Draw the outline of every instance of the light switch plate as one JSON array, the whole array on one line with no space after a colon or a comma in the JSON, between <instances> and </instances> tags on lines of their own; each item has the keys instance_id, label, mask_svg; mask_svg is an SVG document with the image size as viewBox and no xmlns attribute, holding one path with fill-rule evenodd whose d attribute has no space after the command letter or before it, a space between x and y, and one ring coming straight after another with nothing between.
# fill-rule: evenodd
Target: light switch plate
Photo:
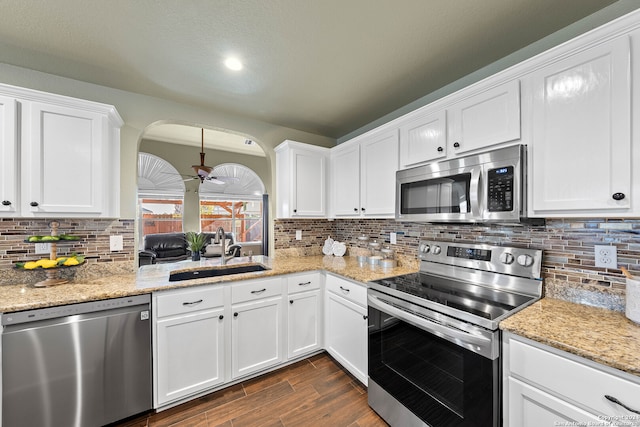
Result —
<instances>
[{"instance_id":1,"label":"light switch plate","mask_svg":"<svg viewBox=\"0 0 640 427\"><path fill-rule=\"evenodd\" d=\"M123 236L121 235L111 235L110 238L110 250L113 251L122 251L123 249Z\"/></svg>"}]
</instances>

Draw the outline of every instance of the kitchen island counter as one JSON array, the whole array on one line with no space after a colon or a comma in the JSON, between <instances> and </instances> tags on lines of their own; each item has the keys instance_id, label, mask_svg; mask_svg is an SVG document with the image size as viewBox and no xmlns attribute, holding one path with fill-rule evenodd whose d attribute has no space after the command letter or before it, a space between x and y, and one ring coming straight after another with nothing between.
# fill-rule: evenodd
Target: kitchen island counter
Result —
<instances>
[{"instance_id":1,"label":"kitchen island counter","mask_svg":"<svg viewBox=\"0 0 640 427\"><path fill-rule=\"evenodd\" d=\"M227 262L227 266L243 265L251 262L261 264L270 269L263 271L173 282L169 282L169 273L176 270L185 271L210 267L215 268L220 266L220 258L143 266L134 274L121 274L94 279L77 281L51 287L39 288L32 285L20 284L0 286L0 312L11 312L83 302L143 294L161 290L220 283L226 283L272 276L319 270L330 272L360 282L364 282L417 271L417 267L399 267L384 269L357 262L357 257L311 256L270 258L263 256L253 256L251 260L247 257L233 258Z\"/></svg>"},{"instance_id":2,"label":"kitchen island counter","mask_svg":"<svg viewBox=\"0 0 640 427\"><path fill-rule=\"evenodd\" d=\"M544 298L499 323L501 329L555 348L640 377L640 326L626 318L624 313L551 298Z\"/></svg>"}]
</instances>

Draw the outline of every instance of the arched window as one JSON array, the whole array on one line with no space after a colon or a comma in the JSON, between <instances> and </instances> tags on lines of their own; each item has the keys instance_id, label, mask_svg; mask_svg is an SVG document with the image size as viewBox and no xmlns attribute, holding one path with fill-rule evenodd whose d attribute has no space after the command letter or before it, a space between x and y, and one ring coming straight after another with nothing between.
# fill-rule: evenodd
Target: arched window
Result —
<instances>
[{"instance_id":1,"label":"arched window","mask_svg":"<svg viewBox=\"0 0 640 427\"><path fill-rule=\"evenodd\" d=\"M165 160L152 154L140 152L138 156L138 210L140 243L145 235L158 233L183 232L183 202L185 186L181 176L175 168Z\"/></svg>"},{"instance_id":2,"label":"arched window","mask_svg":"<svg viewBox=\"0 0 640 427\"><path fill-rule=\"evenodd\" d=\"M243 253L248 253L249 249L254 254L262 253L262 245L266 238L264 221L266 208L264 200L265 187L261 180L255 172L243 165L228 163L216 166L210 174L213 178L200 184L199 190L201 231L206 232L215 232L220 225L225 231L234 233L235 241L243 245Z\"/></svg>"}]
</instances>

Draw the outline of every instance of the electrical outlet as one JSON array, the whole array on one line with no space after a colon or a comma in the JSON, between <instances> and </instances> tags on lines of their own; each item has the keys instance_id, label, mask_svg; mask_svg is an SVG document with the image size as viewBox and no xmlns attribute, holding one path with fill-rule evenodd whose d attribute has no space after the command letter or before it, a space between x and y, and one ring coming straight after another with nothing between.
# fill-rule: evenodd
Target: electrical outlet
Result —
<instances>
[{"instance_id":1,"label":"electrical outlet","mask_svg":"<svg viewBox=\"0 0 640 427\"><path fill-rule=\"evenodd\" d=\"M113 251L122 251L123 249L123 236L121 235L111 235L110 238L110 250Z\"/></svg>"},{"instance_id":2,"label":"electrical outlet","mask_svg":"<svg viewBox=\"0 0 640 427\"><path fill-rule=\"evenodd\" d=\"M296 230L295 235L295 239L298 240L302 240L302 230Z\"/></svg>"},{"instance_id":3,"label":"electrical outlet","mask_svg":"<svg viewBox=\"0 0 640 427\"><path fill-rule=\"evenodd\" d=\"M397 234L395 232L391 232L390 235L390 244L396 244L397 242Z\"/></svg>"},{"instance_id":4,"label":"electrical outlet","mask_svg":"<svg viewBox=\"0 0 640 427\"><path fill-rule=\"evenodd\" d=\"M35 243L35 254L49 254L50 252L50 243Z\"/></svg>"},{"instance_id":5,"label":"electrical outlet","mask_svg":"<svg viewBox=\"0 0 640 427\"><path fill-rule=\"evenodd\" d=\"M595 258L595 266L602 268L617 268L617 248L614 246L596 245L594 246Z\"/></svg>"}]
</instances>

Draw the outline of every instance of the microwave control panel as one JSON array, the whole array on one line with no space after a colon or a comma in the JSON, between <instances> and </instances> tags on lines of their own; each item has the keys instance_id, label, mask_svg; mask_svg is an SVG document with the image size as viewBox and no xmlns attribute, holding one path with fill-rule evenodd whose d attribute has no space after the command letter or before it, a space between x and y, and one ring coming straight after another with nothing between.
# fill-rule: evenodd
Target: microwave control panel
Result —
<instances>
[{"instance_id":1,"label":"microwave control panel","mask_svg":"<svg viewBox=\"0 0 640 427\"><path fill-rule=\"evenodd\" d=\"M488 170L487 180L487 207L489 212L500 212L513 211L514 207L513 202L514 172L514 166L507 166Z\"/></svg>"}]
</instances>

